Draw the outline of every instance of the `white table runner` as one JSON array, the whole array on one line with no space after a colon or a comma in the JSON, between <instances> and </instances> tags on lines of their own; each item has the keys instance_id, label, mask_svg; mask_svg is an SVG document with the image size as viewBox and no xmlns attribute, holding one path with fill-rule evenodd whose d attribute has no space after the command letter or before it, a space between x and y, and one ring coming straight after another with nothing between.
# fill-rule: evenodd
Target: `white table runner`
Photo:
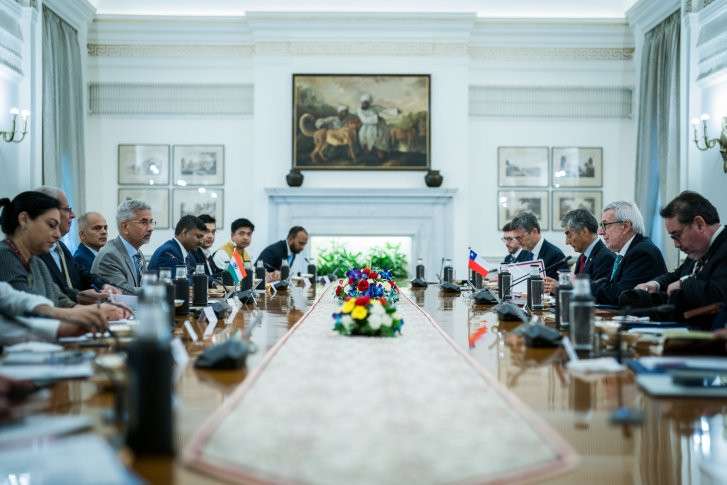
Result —
<instances>
[{"instance_id":1,"label":"white table runner","mask_svg":"<svg viewBox=\"0 0 727 485\"><path fill-rule=\"evenodd\" d=\"M575 461L575 453L545 423L456 346L423 311L404 295L397 306L405 321L400 338L345 337L333 331L332 314L338 307L330 285L306 314L267 355L264 360L194 437L187 453L188 464L227 479L263 482L333 484L476 483L535 478L570 467Z\"/></svg>"}]
</instances>

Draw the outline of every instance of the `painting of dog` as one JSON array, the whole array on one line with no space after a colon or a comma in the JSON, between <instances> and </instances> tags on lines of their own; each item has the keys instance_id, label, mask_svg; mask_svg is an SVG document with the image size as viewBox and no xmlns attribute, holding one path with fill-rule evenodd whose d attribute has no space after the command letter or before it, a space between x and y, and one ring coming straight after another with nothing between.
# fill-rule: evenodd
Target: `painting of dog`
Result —
<instances>
[{"instance_id":1,"label":"painting of dog","mask_svg":"<svg viewBox=\"0 0 727 485\"><path fill-rule=\"evenodd\" d=\"M323 161L327 160L326 150L330 147L345 146L347 149L348 155L352 161L357 162L356 147L357 131L361 124L359 118L350 118L344 126L336 129L328 128L321 128L314 131L309 128L306 124L314 121L314 117L310 113L306 113L301 116L299 123L300 130L304 135L313 139L314 143L314 147L310 154L312 161Z\"/></svg>"}]
</instances>

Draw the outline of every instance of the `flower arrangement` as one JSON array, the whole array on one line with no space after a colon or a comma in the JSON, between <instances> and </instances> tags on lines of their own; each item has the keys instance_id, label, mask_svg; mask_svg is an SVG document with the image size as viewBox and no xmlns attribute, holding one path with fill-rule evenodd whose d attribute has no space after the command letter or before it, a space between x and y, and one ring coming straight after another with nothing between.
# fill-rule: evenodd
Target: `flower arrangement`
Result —
<instances>
[{"instance_id":1,"label":"flower arrangement","mask_svg":"<svg viewBox=\"0 0 727 485\"><path fill-rule=\"evenodd\" d=\"M374 299L368 296L346 297L340 308L339 312L333 314L334 322L334 330L344 335L360 335L392 337L401 332L403 321L397 312L396 308L384 298Z\"/></svg>"},{"instance_id":2,"label":"flower arrangement","mask_svg":"<svg viewBox=\"0 0 727 485\"><path fill-rule=\"evenodd\" d=\"M335 293L336 298L343 300L348 297L354 297L367 296L373 299L384 298L387 302L393 303L399 300L399 289L392 279L390 271L384 270L373 270L369 268L363 269L354 269L347 271L346 278L339 280Z\"/></svg>"}]
</instances>

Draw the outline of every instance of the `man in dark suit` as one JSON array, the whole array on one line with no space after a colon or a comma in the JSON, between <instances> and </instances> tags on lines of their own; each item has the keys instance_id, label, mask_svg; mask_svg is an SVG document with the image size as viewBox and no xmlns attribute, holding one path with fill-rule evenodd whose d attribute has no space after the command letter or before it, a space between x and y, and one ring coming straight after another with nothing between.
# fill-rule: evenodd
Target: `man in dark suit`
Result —
<instances>
[{"instance_id":1,"label":"man in dark suit","mask_svg":"<svg viewBox=\"0 0 727 485\"><path fill-rule=\"evenodd\" d=\"M508 223L503 226L503 235L502 239L506 246L508 251L508 254L503 261L503 264L510 264L528 261L532 260L532 253L523 249L520 243L515 236L510 223Z\"/></svg>"},{"instance_id":2,"label":"man in dark suit","mask_svg":"<svg viewBox=\"0 0 727 485\"><path fill-rule=\"evenodd\" d=\"M203 261L205 265L205 273L209 276L219 272L214 263L211 248L213 246L216 236L216 219L208 214L203 214L198 217L205 224L205 233L201 244L193 256L200 265Z\"/></svg>"},{"instance_id":3,"label":"man in dark suit","mask_svg":"<svg viewBox=\"0 0 727 485\"><path fill-rule=\"evenodd\" d=\"M198 217L191 215L184 215L178 222L175 228L175 236L171 239L160 246L153 254L147 269L154 270L163 269L170 269L172 273L172 278L176 278L176 270L178 266L186 266L187 278L190 279L194 273L198 262L193 255L200 246L204 237L206 226Z\"/></svg>"},{"instance_id":4,"label":"man in dark suit","mask_svg":"<svg viewBox=\"0 0 727 485\"><path fill-rule=\"evenodd\" d=\"M520 243L524 249L532 253L532 260L542 259L545 267L554 266L546 270L546 276L555 279L558 277L557 272L561 269L570 269L566 261L556 265L556 263L564 258L563 252L557 247L543 238L540 231L540 227L536 216L530 212L524 212L515 217L511 223L511 227L516 238Z\"/></svg>"},{"instance_id":5,"label":"man in dark suit","mask_svg":"<svg viewBox=\"0 0 727 485\"><path fill-rule=\"evenodd\" d=\"M727 301L727 230L721 225L717 210L707 199L695 192L684 191L661 210L660 214L664 219L665 226L676 247L688 255L686 261L673 272L663 274L635 288L651 292L666 292L670 301L676 305L676 319L683 319L684 312L714 303L723 303ZM686 322L706 330L710 329L714 319L712 315L705 315Z\"/></svg>"},{"instance_id":6,"label":"man in dark suit","mask_svg":"<svg viewBox=\"0 0 727 485\"><path fill-rule=\"evenodd\" d=\"M292 266L295 259L296 255L302 251L308 241L308 233L302 226L295 226L290 229L286 240L282 240L270 245L263 250L256 261L262 261L267 271L271 272L268 276L268 280L272 281L280 278L280 271L282 260L287 260L288 265Z\"/></svg>"},{"instance_id":7,"label":"man in dark suit","mask_svg":"<svg viewBox=\"0 0 727 485\"><path fill-rule=\"evenodd\" d=\"M580 254L574 269L575 275L588 274L591 280L598 280L602 278L609 277L612 271L615 253L606 247L598 236L598 222L592 213L586 209L581 208L568 212L565 216L562 225L565 235L565 242ZM554 293L559 282L546 276L545 283L546 291Z\"/></svg>"},{"instance_id":8,"label":"man in dark suit","mask_svg":"<svg viewBox=\"0 0 727 485\"><path fill-rule=\"evenodd\" d=\"M77 222L79 238L81 242L73 256L76 263L86 271L90 273L94 258L102 247L107 243L108 227L106 220L100 213L94 212L87 212L79 217Z\"/></svg>"},{"instance_id":9,"label":"man in dark suit","mask_svg":"<svg viewBox=\"0 0 727 485\"><path fill-rule=\"evenodd\" d=\"M38 257L46 264L53 280L65 295L74 301L87 304L95 302L101 295L98 290L120 293L120 291L105 283L101 277L85 270L76 263L67 246L60 239L49 253L42 254ZM60 189L46 186L41 186L35 190L58 200L60 204L60 221L59 228L61 236L65 236L70 230L75 214L69 204L66 196Z\"/></svg>"},{"instance_id":10,"label":"man in dark suit","mask_svg":"<svg viewBox=\"0 0 727 485\"><path fill-rule=\"evenodd\" d=\"M597 303L615 305L619 304L619 297L624 291L633 289L640 281L652 279L666 272L666 267L662 254L649 238L644 236L644 224L642 215L634 203L624 201L617 201L608 205L603 209L599 232L608 248L616 253L610 276L591 281L592 292Z\"/></svg>"}]
</instances>

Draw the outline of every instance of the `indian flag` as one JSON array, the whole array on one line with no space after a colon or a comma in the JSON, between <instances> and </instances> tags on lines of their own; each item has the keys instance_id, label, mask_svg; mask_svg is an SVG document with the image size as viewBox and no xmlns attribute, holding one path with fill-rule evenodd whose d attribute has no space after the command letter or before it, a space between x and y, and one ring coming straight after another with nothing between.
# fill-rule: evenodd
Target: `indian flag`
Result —
<instances>
[{"instance_id":1,"label":"indian flag","mask_svg":"<svg viewBox=\"0 0 727 485\"><path fill-rule=\"evenodd\" d=\"M227 270L231 275L236 285L243 279L247 276L242 258L236 250L234 250L232 256L228 265Z\"/></svg>"}]
</instances>

